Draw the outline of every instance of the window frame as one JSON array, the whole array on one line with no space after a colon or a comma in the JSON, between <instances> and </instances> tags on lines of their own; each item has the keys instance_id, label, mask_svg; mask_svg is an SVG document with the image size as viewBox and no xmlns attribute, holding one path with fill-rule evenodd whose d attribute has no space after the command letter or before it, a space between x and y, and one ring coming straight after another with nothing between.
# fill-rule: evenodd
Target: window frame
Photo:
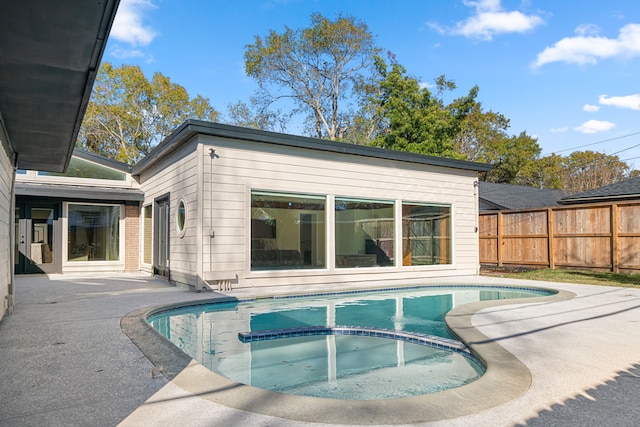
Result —
<instances>
[{"instance_id":1,"label":"window frame","mask_svg":"<svg viewBox=\"0 0 640 427\"><path fill-rule=\"evenodd\" d=\"M94 167L108 170L118 174L122 175L123 179L116 179L102 178L88 177L68 176L69 169L63 173L58 173L43 171L35 171L36 177L48 180L62 180L69 181L85 180L109 183L116 183L121 185L129 183L131 179L129 173L113 167L108 166L89 160L74 156L72 156L70 162L71 167L71 161L84 162L89 164Z\"/></svg>"},{"instance_id":2,"label":"window frame","mask_svg":"<svg viewBox=\"0 0 640 427\"><path fill-rule=\"evenodd\" d=\"M401 200L400 219L402 233L400 237L400 251L402 262L400 267L419 267L442 266L450 266L454 264L453 218L453 206L450 204L444 204ZM446 262L436 263L412 264L405 264L407 254L405 251L405 240L410 239L412 236L405 236L405 219L404 206L422 207L427 208L444 208L448 210L448 214L447 235L443 235L435 236L435 227L431 225L431 232L430 236L423 236L422 239L430 239L432 244L436 241L446 241ZM431 256L433 259L435 255L432 250Z\"/></svg>"},{"instance_id":3,"label":"window frame","mask_svg":"<svg viewBox=\"0 0 640 427\"><path fill-rule=\"evenodd\" d=\"M178 204L176 210L176 215L175 219L177 234L178 232L178 237L182 239L186 234L188 218L188 206L186 200L183 198L179 198ZM182 222L181 219L181 214L182 216Z\"/></svg>"},{"instance_id":4,"label":"window frame","mask_svg":"<svg viewBox=\"0 0 640 427\"><path fill-rule=\"evenodd\" d=\"M125 230L125 204L109 203L77 202L63 202L63 230L62 249L63 267L87 266L108 265L124 265L125 261L125 241L126 237ZM73 261L69 259L69 234L70 230L69 219L69 207L72 206L90 206L115 207L119 208L118 233L119 238L118 253L118 260L89 260Z\"/></svg>"},{"instance_id":5,"label":"window frame","mask_svg":"<svg viewBox=\"0 0 640 427\"><path fill-rule=\"evenodd\" d=\"M328 248L330 244L328 236L328 196L323 194L303 193L291 191L264 190L256 188L249 188L248 193L249 204L247 224L248 230L247 236L248 270L252 273L291 271L328 270ZM254 200L254 196L271 196L286 199L294 199L288 204L295 203L295 198L302 199L301 205L314 199L322 205L322 209L300 209L292 208L300 220L300 215L308 215L310 211L323 212L316 219L310 223L310 238L308 242L310 246L308 250L301 239L302 230L301 229L302 223L298 222L298 227L295 231L296 241L299 246L293 247L278 247L278 222L272 225L273 237L267 240L273 239L276 246L271 249L280 253L275 260L257 258L262 258L257 251L270 249L266 247L258 248L257 241L262 239L254 234L254 222L261 219L254 216ZM262 227L264 233L269 233L269 226ZM297 258L289 255L294 251L298 251ZM274 263L269 268L267 264L269 260ZM256 262L265 262L262 266L256 264ZM283 264L277 265L278 260Z\"/></svg>"},{"instance_id":6,"label":"window frame","mask_svg":"<svg viewBox=\"0 0 640 427\"><path fill-rule=\"evenodd\" d=\"M396 267L398 263L396 253L397 242L398 238L396 230L397 219L396 206L397 201L388 199L378 199L357 197L335 196L334 201L334 237L333 241L335 269L340 270L351 268ZM344 202L350 202L386 205L385 209L390 209L392 218L372 217L357 219L354 223L359 223L361 231L372 238L364 239L364 247L356 249L357 253L348 253L338 248L338 227L339 207ZM369 222L376 223L368 228L370 230L364 231L365 225ZM391 248L384 248L389 242L391 243ZM391 218L391 224L384 223ZM390 232L392 236L382 236L384 235ZM368 233L376 233L372 236ZM386 257L389 261L385 262Z\"/></svg>"}]
</instances>

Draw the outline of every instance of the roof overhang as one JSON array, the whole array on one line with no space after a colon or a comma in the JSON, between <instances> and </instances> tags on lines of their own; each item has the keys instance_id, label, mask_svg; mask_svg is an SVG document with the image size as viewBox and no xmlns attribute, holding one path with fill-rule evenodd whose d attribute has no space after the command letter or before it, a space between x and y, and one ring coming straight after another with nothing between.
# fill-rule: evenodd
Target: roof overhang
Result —
<instances>
[{"instance_id":1,"label":"roof overhang","mask_svg":"<svg viewBox=\"0 0 640 427\"><path fill-rule=\"evenodd\" d=\"M67 167L90 96L92 87L115 15L119 0L66 0L62 1L40 0L0 0L0 138L5 149L14 160L17 168L61 172Z\"/></svg>"},{"instance_id":2,"label":"roof overhang","mask_svg":"<svg viewBox=\"0 0 640 427\"><path fill-rule=\"evenodd\" d=\"M134 188L94 187L57 184L48 184L21 182L16 182L15 187L15 195L20 196L58 198L68 200L94 200L118 202L140 202L144 200L144 194L141 190Z\"/></svg>"},{"instance_id":3,"label":"roof overhang","mask_svg":"<svg viewBox=\"0 0 640 427\"><path fill-rule=\"evenodd\" d=\"M132 168L132 175L138 176L153 166L156 162L165 157L185 143L198 135L204 135L298 148L336 153L347 155L360 156L413 163L479 172L489 171L492 166L488 164L418 154L384 149L380 148L279 133L197 120L189 119L175 130L138 163Z\"/></svg>"}]
</instances>

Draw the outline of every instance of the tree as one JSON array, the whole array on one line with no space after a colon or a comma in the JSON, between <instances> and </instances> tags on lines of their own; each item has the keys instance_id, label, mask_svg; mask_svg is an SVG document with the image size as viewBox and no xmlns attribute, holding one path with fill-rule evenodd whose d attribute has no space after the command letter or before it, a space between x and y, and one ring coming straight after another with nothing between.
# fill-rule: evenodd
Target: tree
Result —
<instances>
[{"instance_id":1,"label":"tree","mask_svg":"<svg viewBox=\"0 0 640 427\"><path fill-rule=\"evenodd\" d=\"M522 185L536 185L530 181L530 172L534 166L536 159L540 156L541 149L537 142L537 139L528 135L524 131L517 135L506 138L498 138L491 141L488 145L488 149L485 155L487 162L493 165L492 169L486 173L485 181L499 183Z\"/></svg>"},{"instance_id":2,"label":"tree","mask_svg":"<svg viewBox=\"0 0 640 427\"><path fill-rule=\"evenodd\" d=\"M579 193L615 183L634 177L637 172L630 170L629 166L615 155L607 155L603 153L590 151L576 151L567 156L562 156L555 154L539 158L522 168L519 176L520 184L536 186L542 188L560 189L570 193Z\"/></svg>"},{"instance_id":3,"label":"tree","mask_svg":"<svg viewBox=\"0 0 640 427\"><path fill-rule=\"evenodd\" d=\"M563 175L564 189L569 192L576 193L587 191L604 186L616 183L627 179L629 172L629 167L625 162L621 161L617 155L608 155L603 153L591 151L577 151L572 153L564 158L564 171Z\"/></svg>"},{"instance_id":4,"label":"tree","mask_svg":"<svg viewBox=\"0 0 640 427\"><path fill-rule=\"evenodd\" d=\"M490 111L482 111L482 104L478 102L473 107L470 112L466 116L458 132L453 139L454 146L457 151L464 155L466 160L480 162L486 162L490 163L496 160L496 155L500 150L495 146L503 145L504 140L508 138L507 130L509 127L509 120L504 115Z\"/></svg>"},{"instance_id":5,"label":"tree","mask_svg":"<svg viewBox=\"0 0 640 427\"><path fill-rule=\"evenodd\" d=\"M208 99L198 96L190 98L185 88L170 81L170 79L157 71L150 82L144 75L139 66L126 65L114 67L108 62L104 62L99 70L76 145L80 148L126 163L136 162L149 153L151 149L185 120L190 118L214 121L218 119L218 113L209 103Z\"/></svg>"},{"instance_id":6,"label":"tree","mask_svg":"<svg viewBox=\"0 0 640 427\"><path fill-rule=\"evenodd\" d=\"M252 97L249 103L239 101L227 104L227 116L225 119L225 123L237 126L272 131L286 132L286 128L287 116L280 111L271 111L267 108L259 104L258 100Z\"/></svg>"},{"instance_id":7,"label":"tree","mask_svg":"<svg viewBox=\"0 0 640 427\"><path fill-rule=\"evenodd\" d=\"M311 28L294 30L285 26L285 31L279 34L273 30L263 39L257 35L253 44L247 45L244 57L247 75L257 80L264 95L270 104L282 98L293 100L298 107L298 111L307 115L307 119L312 125L314 134L319 138L326 137L330 139L341 138L349 127L349 107L343 107L343 102L349 103L352 96L357 97L354 88L361 76L372 70L374 56L378 50L374 44L374 39L366 24L351 17L339 16L334 22L315 12L311 17Z\"/></svg>"},{"instance_id":8,"label":"tree","mask_svg":"<svg viewBox=\"0 0 640 427\"><path fill-rule=\"evenodd\" d=\"M552 154L535 160L535 161L528 170L528 176L527 185L535 186L541 188L564 190L566 182L564 178L565 172L564 157L554 153Z\"/></svg>"},{"instance_id":9,"label":"tree","mask_svg":"<svg viewBox=\"0 0 640 427\"><path fill-rule=\"evenodd\" d=\"M406 74L406 69L392 58L391 68L380 58L376 58L377 71L381 75L380 94L372 101L379 106L378 115L383 118L380 122L383 127L372 144L384 148L452 158L463 159L464 155L455 149L453 139L460 132L463 121L475 105L478 87L472 88L467 96L456 99L446 106L441 98L432 94L428 88L421 86L417 79ZM455 83L441 76L436 79L436 85L440 96L444 91L456 89Z\"/></svg>"}]
</instances>

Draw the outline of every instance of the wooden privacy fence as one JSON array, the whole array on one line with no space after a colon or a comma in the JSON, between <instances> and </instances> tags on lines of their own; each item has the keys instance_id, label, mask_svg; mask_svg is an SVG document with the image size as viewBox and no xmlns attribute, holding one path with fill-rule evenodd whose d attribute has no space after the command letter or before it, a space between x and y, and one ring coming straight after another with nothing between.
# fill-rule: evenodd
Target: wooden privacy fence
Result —
<instances>
[{"instance_id":1,"label":"wooden privacy fence","mask_svg":"<svg viewBox=\"0 0 640 427\"><path fill-rule=\"evenodd\" d=\"M606 270L616 272L640 272L640 200L636 202L561 206L513 211L481 212L479 219L480 247L480 261L482 265L532 267L567 268Z\"/></svg>"}]
</instances>

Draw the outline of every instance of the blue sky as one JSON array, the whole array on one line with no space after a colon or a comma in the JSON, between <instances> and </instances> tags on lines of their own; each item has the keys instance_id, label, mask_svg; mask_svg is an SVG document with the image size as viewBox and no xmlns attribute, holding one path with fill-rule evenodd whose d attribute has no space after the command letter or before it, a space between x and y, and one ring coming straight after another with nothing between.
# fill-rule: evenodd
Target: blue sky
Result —
<instances>
[{"instance_id":1,"label":"blue sky","mask_svg":"<svg viewBox=\"0 0 640 427\"><path fill-rule=\"evenodd\" d=\"M148 77L159 71L187 89L192 97L198 94L208 98L213 106L224 115L228 104L241 100L247 101L257 88L255 81L245 75L243 57L245 46L253 42L255 35L265 36L270 29L282 32L285 26L295 29L309 26L311 13L318 12L333 20L340 14L353 16L366 23L384 52L391 51L410 74L429 84L442 73L459 86L454 96L463 96L474 84L480 87L479 99L485 109L501 113L511 120L510 135L524 131L537 138L544 155L555 153L566 155L575 150L593 150L617 155L635 169L640 169L640 5L636 0L393 0L250 0L206 1L184 0L121 0L119 8L103 59L116 64L138 64Z\"/></svg>"}]
</instances>

